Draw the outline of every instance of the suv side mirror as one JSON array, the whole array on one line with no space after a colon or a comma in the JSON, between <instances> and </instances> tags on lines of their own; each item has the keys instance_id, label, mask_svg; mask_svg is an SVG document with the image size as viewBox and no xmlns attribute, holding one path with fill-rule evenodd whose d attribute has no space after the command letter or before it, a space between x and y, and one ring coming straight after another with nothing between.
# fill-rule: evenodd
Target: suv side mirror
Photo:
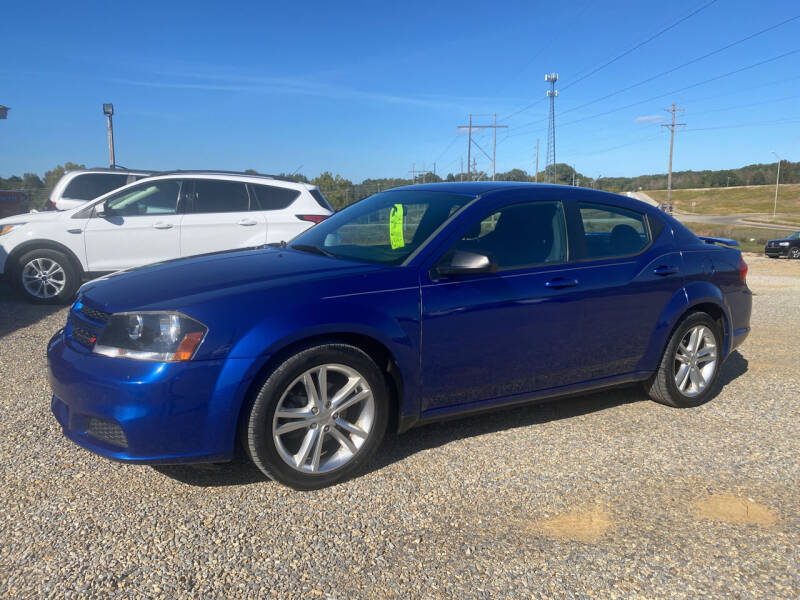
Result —
<instances>
[{"instance_id":1,"label":"suv side mirror","mask_svg":"<svg viewBox=\"0 0 800 600\"><path fill-rule=\"evenodd\" d=\"M435 268L437 276L448 277L485 273L494 273L497 269L497 264L487 255L483 253L457 250L446 256Z\"/></svg>"},{"instance_id":2,"label":"suv side mirror","mask_svg":"<svg viewBox=\"0 0 800 600\"><path fill-rule=\"evenodd\" d=\"M113 212L113 210L108 208L105 202L95 205L95 215L100 218L105 218L103 217L110 216Z\"/></svg>"}]
</instances>

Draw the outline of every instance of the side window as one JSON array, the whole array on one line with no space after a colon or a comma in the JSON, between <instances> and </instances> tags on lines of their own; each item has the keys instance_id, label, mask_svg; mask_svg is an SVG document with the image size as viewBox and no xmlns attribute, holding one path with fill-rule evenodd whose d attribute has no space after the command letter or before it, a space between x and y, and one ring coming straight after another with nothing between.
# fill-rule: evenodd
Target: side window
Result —
<instances>
[{"instance_id":1,"label":"side window","mask_svg":"<svg viewBox=\"0 0 800 600\"><path fill-rule=\"evenodd\" d=\"M113 190L126 185L128 176L124 174L87 173L75 176L67 186L62 195L65 198L77 200L92 200Z\"/></svg>"},{"instance_id":2,"label":"side window","mask_svg":"<svg viewBox=\"0 0 800 600\"><path fill-rule=\"evenodd\" d=\"M140 216L174 214L176 211L179 187L179 182L174 180L167 180L142 184L113 197L106 201L106 209L110 216L116 215L123 216Z\"/></svg>"},{"instance_id":3,"label":"side window","mask_svg":"<svg viewBox=\"0 0 800 600\"><path fill-rule=\"evenodd\" d=\"M193 200L186 211L192 213L209 213L240 212L249 211L249 200L245 184L239 182L206 180L196 179L194 183L194 191Z\"/></svg>"},{"instance_id":4,"label":"side window","mask_svg":"<svg viewBox=\"0 0 800 600\"><path fill-rule=\"evenodd\" d=\"M645 215L637 212L614 206L578 202L578 207L583 226L585 239L585 249L583 259L594 259L627 256L636 254L642 250L648 245L650 240Z\"/></svg>"},{"instance_id":5,"label":"side window","mask_svg":"<svg viewBox=\"0 0 800 600\"><path fill-rule=\"evenodd\" d=\"M510 269L566 261L567 249L566 227L562 203L558 201L538 201L507 206L476 223L466 233L451 249L485 253L497 262L499 269Z\"/></svg>"},{"instance_id":6,"label":"side window","mask_svg":"<svg viewBox=\"0 0 800 600\"><path fill-rule=\"evenodd\" d=\"M274 186L262 185L254 185L250 186L254 193L254 201L252 207L253 210L277 210L287 208L299 196L301 192L293 189Z\"/></svg>"}]
</instances>

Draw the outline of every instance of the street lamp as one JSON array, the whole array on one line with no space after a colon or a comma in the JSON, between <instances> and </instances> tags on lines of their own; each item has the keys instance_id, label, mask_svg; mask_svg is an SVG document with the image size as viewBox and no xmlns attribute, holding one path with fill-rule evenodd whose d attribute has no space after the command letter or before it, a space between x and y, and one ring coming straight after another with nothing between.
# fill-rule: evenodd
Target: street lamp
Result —
<instances>
[{"instance_id":1,"label":"street lamp","mask_svg":"<svg viewBox=\"0 0 800 600\"><path fill-rule=\"evenodd\" d=\"M8 110L10 110L10 107L0 105L0 119L6 119Z\"/></svg>"},{"instance_id":2,"label":"street lamp","mask_svg":"<svg viewBox=\"0 0 800 600\"><path fill-rule=\"evenodd\" d=\"M772 151L772 152L778 159L778 165L776 181L773 216L774 217L776 216L777 204L779 185L780 171L780 167L782 159L776 152Z\"/></svg>"},{"instance_id":3,"label":"street lamp","mask_svg":"<svg viewBox=\"0 0 800 600\"><path fill-rule=\"evenodd\" d=\"M103 103L103 112L107 117L108 140L109 150L109 163L111 168L115 168L115 154L114 150L113 127L112 117L114 112L113 104L109 103Z\"/></svg>"}]
</instances>

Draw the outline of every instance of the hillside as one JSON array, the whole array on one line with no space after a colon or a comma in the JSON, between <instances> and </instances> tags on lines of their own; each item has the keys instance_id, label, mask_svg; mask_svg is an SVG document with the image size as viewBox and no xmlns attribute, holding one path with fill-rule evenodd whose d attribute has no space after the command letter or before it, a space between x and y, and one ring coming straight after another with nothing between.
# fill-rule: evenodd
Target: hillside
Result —
<instances>
[{"instance_id":1,"label":"hillside","mask_svg":"<svg viewBox=\"0 0 800 600\"><path fill-rule=\"evenodd\" d=\"M775 185L764 185L760 186L724 187L690 189L672 189L672 200L676 211L706 215L719 215L757 213L772 214L775 192ZM800 216L800 184L781 184L779 191L777 209L779 217ZM648 190L647 194L658 202L666 202L666 190Z\"/></svg>"}]
</instances>

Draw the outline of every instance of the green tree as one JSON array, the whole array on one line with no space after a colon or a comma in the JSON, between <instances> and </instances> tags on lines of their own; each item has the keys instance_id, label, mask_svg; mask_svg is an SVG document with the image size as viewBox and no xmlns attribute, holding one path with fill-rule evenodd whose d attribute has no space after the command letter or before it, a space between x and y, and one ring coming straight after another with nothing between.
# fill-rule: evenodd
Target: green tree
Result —
<instances>
[{"instance_id":1,"label":"green tree","mask_svg":"<svg viewBox=\"0 0 800 600\"><path fill-rule=\"evenodd\" d=\"M45 173L44 179L44 183L47 190L51 191L56 184L64 174L66 171L78 169L84 169L86 168L84 164L78 164L70 162L66 162L63 166L58 165L53 169Z\"/></svg>"}]
</instances>

